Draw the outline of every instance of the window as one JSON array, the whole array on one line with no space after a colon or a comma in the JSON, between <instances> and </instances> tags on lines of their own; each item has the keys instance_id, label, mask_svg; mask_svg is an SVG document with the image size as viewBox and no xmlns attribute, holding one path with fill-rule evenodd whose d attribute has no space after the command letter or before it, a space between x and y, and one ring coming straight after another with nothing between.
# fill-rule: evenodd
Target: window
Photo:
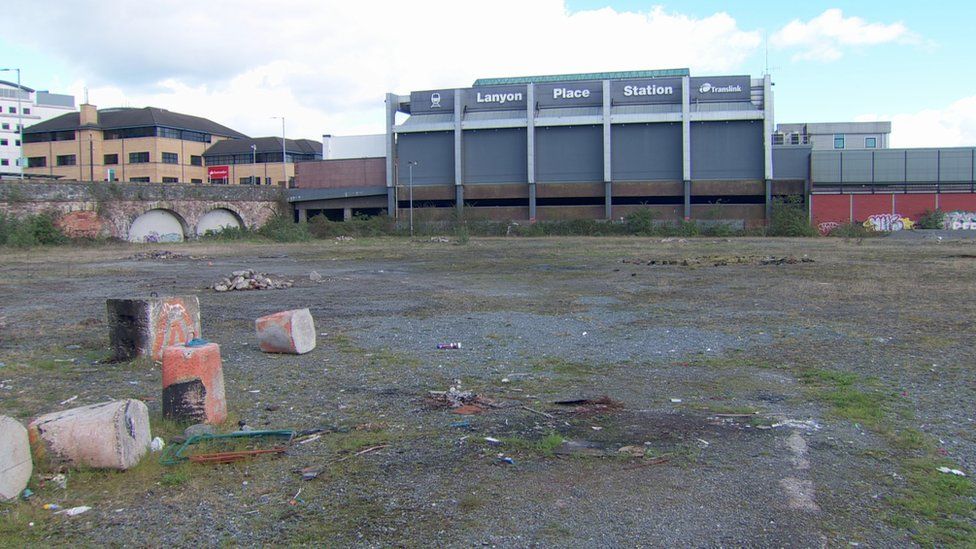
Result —
<instances>
[{"instance_id":1,"label":"window","mask_svg":"<svg viewBox=\"0 0 976 549\"><path fill-rule=\"evenodd\" d=\"M0 139L0 146L7 146L9 143L8 139Z\"/></svg>"},{"instance_id":2,"label":"window","mask_svg":"<svg viewBox=\"0 0 976 549\"><path fill-rule=\"evenodd\" d=\"M148 163L150 160L150 152L133 152L129 154L129 164Z\"/></svg>"},{"instance_id":3,"label":"window","mask_svg":"<svg viewBox=\"0 0 976 549\"><path fill-rule=\"evenodd\" d=\"M162 152L162 162L166 164L178 164L179 162L178 158L178 154L176 153Z\"/></svg>"},{"instance_id":4,"label":"window","mask_svg":"<svg viewBox=\"0 0 976 549\"><path fill-rule=\"evenodd\" d=\"M272 183L271 177L266 177L265 180L265 184L267 185L271 185Z\"/></svg>"},{"instance_id":5,"label":"window","mask_svg":"<svg viewBox=\"0 0 976 549\"><path fill-rule=\"evenodd\" d=\"M162 180L163 183L178 183L178 178L174 177L163 177Z\"/></svg>"},{"instance_id":6,"label":"window","mask_svg":"<svg viewBox=\"0 0 976 549\"><path fill-rule=\"evenodd\" d=\"M14 114L17 112L16 107L11 106L9 107L8 108L8 113Z\"/></svg>"},{"instance_id":7,"label":"window","mask_svg":"<svg viewBox=\"0 0 976 549\"><path fill-rule=\"evenodd\" d=\"M23 114L28 115L32 114L31 113L31 109L29 108L23 108Z\"/></svg>"},{"instance_id":8,"label":"window","mask_svg":"<svg viewBox=\"0 0 976 549\"><path fill-rule=\"evenodd\" d=\"M865 148L872 149L877 148L877 138L875 137L866 137L865 140Z\"/></svg>"},{"instance_id":9,"label":"window","mask_svg":"<svg viewBox=\"0 0 976 549\"><path fill-rule=\"evenodd\" d=\"M834 135L834 149L845 149L845 137L842 135Z\"/></svg>"},{"instance_id":10,"label":"window","mask_svg":"<svg viewBox=\"0 0 976 549\"><path fill-rule=\"evenodd\" d=\"M105 154L103 163L106 165L114 165L118 164L118 154Z\"/></svg>"},{"instance_id":11,"label":"window","mask_svg":"<svg viewBox=\"0 0 976 549\"><path fill-rule=\"evenodd\" d=\"M15 139L15 146L21 146L21 142L18 138L16 141Z\"/></svg>"},{"instance_id":12,"label":"window","mask_svg":"<svg viewBox=\"0 0 976 549\"><path fill-rule=\"evenodd\" d=\"M8 123L3 123L0 126L3 130L9 130L10 128L10 124Z\"/></svg>"},{"instance_id":13,"label":"window","mask_svg":"<svg viewBox=\"0 0 976 549\"><path fill-rule=\"evenodd\" d=\"M129 179L130 182L146 183L150 182L150 178L148 177L134 177Z\"/></svg>"},{"instance_id":14,"label":"window","mask_svg":"<svg viewBox=\"0 0 976 549\"><path fill-rule=\"evenodd\" d=\"M72 166L76 165L76 155L60 155L56 157L56 166Z\"/></svg>"},{"instance_id":15,"label":"window","mask_svg":"<svg viewBox=\"0 0 976 549\"><path fill-rule=\"evenodd\" d=\"M203 164L202 160L202 156L192 155L191 154L190 163L191 165L196 166L202 166Z\"/></svg>"},{"instance_id":16,"label":"window","mask_svg":"<svg viewBox=\"0 0 976 549\"><path fill-rule=\"evenodd\" d=\"M9 164L9 160L7 159L0 159L0 165L4 166L8 166Z\"/></svg>"},{"instance_id":17,"label":"window","mask_svg":"<svg viewBox=\"0 0 976 549\"><path fill-rule=\"evenodd\" d=\"M46 157L28 157L28 167L31 168L42 167L46 167Z\"/></svg>"},{"instance_id":18,"label":"window","mask_svg":"<svg viewBox=\"0 0 976 549\"><path fill-rule=\"evenodd\" d=\"M203 182L203 180L194 178L195 179L191 179L191 183L196 184L202 184Z\"/></svg>"}]
</instances>

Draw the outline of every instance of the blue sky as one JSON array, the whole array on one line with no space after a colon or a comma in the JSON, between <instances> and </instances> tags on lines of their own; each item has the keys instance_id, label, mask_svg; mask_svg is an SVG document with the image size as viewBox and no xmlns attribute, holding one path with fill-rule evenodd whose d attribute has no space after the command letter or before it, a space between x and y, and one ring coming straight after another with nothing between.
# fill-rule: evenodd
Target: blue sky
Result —
<instances>
[{"instance_id":1,"label":"blue sky","mask_svg":"<svg viewBox=\"0 0 976 549\"><path fill-rule=\"evenodd\" d=\"M628 69L690 67L693 74L763 74L766 50L774 81L777 122L892 119L895 146L976 145L976 71L972 71L974 2L942 2L667 2L570 0L494 0L490 2L415 0L394 11L381 1L283 0L274 6L254 0L158 0L150 4L128 0L37 0L32 9L8 15L7 31L0 39L0 66L21 66L27 86L81 96L86 86L98 107L151 105L208 117L252 135L271 135L281 130L272 116L286 115L290 136L310 137L381 132L383 93L469 85L476 77Z\"/></svg>"}]
</instances>

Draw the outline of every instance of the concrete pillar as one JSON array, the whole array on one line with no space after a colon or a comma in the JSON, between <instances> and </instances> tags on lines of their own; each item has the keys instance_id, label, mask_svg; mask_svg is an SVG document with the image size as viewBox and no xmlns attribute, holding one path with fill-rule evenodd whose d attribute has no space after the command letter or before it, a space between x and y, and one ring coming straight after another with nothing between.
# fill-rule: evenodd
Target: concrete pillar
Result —
<instances>
[{"instance_id":1,"label":"concrete pillar","mask_svg":"<svg viewBox=\"0 0 976 549\"><path fill-rule=\"evenodd\" d=\"M770 179L766 179L765 182L765 221L767 226L771 220L772 210L772 182Z\"/></svg>"},{"instance_id":2,"label":"concrete pillar","mask_svg":"<svg viewBox=\"0 0 976 549\"><path fill-rule=\"evenodd\" d=\"M125 470L135 466L148 451L151 438L148 407L140 401L130 399L107 402L46 414L34 420L27 428L34 456L40 460L46 459L55 464L63 463L76 467L108 468Z\"/></svg>"},{"instance_id":3,"label":"concrete pillar","mask_svg":"<svg viewBox=\"0 0 976 549\"><path fill-rule=\"evenodd\" d=\"M605 192L605 210L604 217L609 220L612 219L612 145L611 132L612 128L611 123L611 92L609 80L602 80L602 89L603 103L602 107L603 121L603 160Z\"/></svg>"},{"instance_id":4,"label":"concrete pillar","mask_svg":"<svg viewBox=\"0 0 976 549\"><path fill-rule=\"evenodd\" d=\"M536 183L533 182L529 184L529 216L530 220L534 220L537 216L536 207Z\"/></svg>"},{"instance_id":5,"label":"concrete pillar","mask_svg":"<svg viewBox=\"0 0 976 549\"><path fill-rule=\"evenodd\" d=\"M258 318L255 323L260 348L263 352L276 353L303 354L315 349L316 345L316 335L313 318L308 308L280 312Z\"/></svg>"},{"instance_id":6,"label":"concrete pillar","mask_svg":"<svg viewBox=\"0 0 976 549\"><path fill-rule=\"evenodd\" d=\"M612 220L612 181L607 181L604 183L605 187L605 219Z\"/></svg>"},{"instance_id":7,"label":"concrete pillar","mask_svg":"<svg viewBox=\"0 0 976 549\"><path fill-rule=\"evenodd\" d=\"M122 361L132 360L138 356L146 356L156 360L161 360L164 347L185 342L201 336L201 328L199 300L197 296L180 296L178 297L159 297L124 299L108 299L106 303L110 336L110 344L114 352L114 359Z\"/></svg>"},{"instance_id":8,"label":"concrete pillar","mask_svg":"<svg viewBox=\"0 0 976 549\"><path fill-rule=\"evenodd\" d=\"M691 219L691 181L686 179L683 183L684 207L683 212L683 216L686 221Z\"/></svg>"},{"instance_id":9,"label":"concrete pillar","mask_svg":"<svg viewBox=\"0 0 976 549\"><path fill-rule=\"evenodd\" d=\"M690 125L690 78L686 76L682 78L682 159L683 181L690 182L692 178L692 169Z\"/></svg>"},{"instance_id":10,"label":"concrete pillar","mask_svg":"<svg viewBox=\"0 0 976 549\"><path fill-rule=\"evenodd\" d=\"M347 207L343 209L343 219L344 221L348 221L352 220L353 216L352 212L352 208Z\"/></svg>"},{"instance_id":11,"label":"concrete pillar","mask_svg":"<svg viewBox=\"0 0 976 549\"><path fill-rule=\"evenodd\" d=\"M462 136L463 102L461 90L457 90L454 95L454 145L455 167L455 185L459 186L463 185L463 159Z\"/></svg>"},{"instance_id":12,"label":"concrete pillar","mask_svg":"<svg viewBox=\"0 0 976 549\"><path fill-rule=\"evenodd\" d=\"M527 85L527 179L530 186L530 194L534 194L535 174L534 149L535 151L535 117L536 111L535 104L535 87L533 82ZM534 209L534 203L529 207Z\"/></svg>"},{"instance_id":13,"label":"concrete pillar","mask_svg":"<svg viewBox=\"0 0 976 549\"><path fill-rule=\"evenodd\" d=\"M395 194L393 190L395 179L395 174L394 170L396 155L394 126L399 98L396 94L386 93L386 183L388 191L387 196L387 212L388 216L394 216L396 212Z\"/></svg>"},{"instance_id":14,"label":"concrete pillar","mask_svg":"<svg viewBox=\"0 0 976 549\"><path fill-rule=\"evenodd\" d=\"M298 219L299 223L304 223L308 221L308 215L306 207L296 206L297 211L298 215Z\"/></svg>"},{"instance_id":15,"label":"concrete pillar","mask_svg":"<svg viewBox=\"0 0 976 549\"><path fill-rule=\"evenodd\" d=\"M763 99L764 111L763 115L764 131L764 177L768 182L773 179L772 148L772 134L774 130L774 120L773 99L771 85L771 78L768 74L763 77Z\"/></svg>"},{"instance_id":16,"label":"concrete pillar","mask_svg":"<svg viewBox=\"0 0 976 549\"><path fill-rule=\"evenodd\" d=\"M456 185L456 210L459 215L463 213L464 194L463 189L463 185Z\"/></svg>"}]
</instances>

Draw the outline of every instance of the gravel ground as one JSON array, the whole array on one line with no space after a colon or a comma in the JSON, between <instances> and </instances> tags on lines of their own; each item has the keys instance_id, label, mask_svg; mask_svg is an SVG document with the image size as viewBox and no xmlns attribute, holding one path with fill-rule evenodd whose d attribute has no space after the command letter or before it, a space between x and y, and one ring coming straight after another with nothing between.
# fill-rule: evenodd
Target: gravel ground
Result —
<instances>
[{"instance_id":1,"label":"gravel ground","mask_svg":"<svg viewBox=\"0 0 976 549\"><path fill-rule=\"evenodd\" d=\"M892 434L913 428L956 467L976 475L973 274L976 245L970 240L905 239L561 239L473 239L468 245L376 239L289 245L251 244L158 246L200 259L131 259L146 248L125 246L0 253L0 412L26 422L40 413L117 398L141 398L148 403L157 433L171 437L180 427L159 420L160 367L145 362L106 364L105 298L192 293L200 297L204 336L221 345L231 431L239 420L257 428L330 429L317 440L291 446L285 455L229 465L164 467L151 458L130 472L69 471L66 491L35 474L33 499L0 507L0 546L36 543L176 546L234 544L469 546L904 546L916 542L915 531L891 520L891 498L913 488L905 468L922 450L897 447ZM319 333L318 349L302 357L259 353L252 322L264 313L309 306ZM810 384L811 373L855 374L857 387L883 401L878 421L855 421ZM294 287L284 290L218 293L206 288L225 274L243 267L294 279ZM427 402L426 393L458 384L496 403L484 414L461 417ZM645 262L716 256L746 258L728 265L649 265ZM554 405L554 401L606 396L620 407L594 410ZM41 505L92 506L78 517L54 516ZM759 265L766 256L809 258L811 263ZM304 482L298 472L307 466L322 470L318 478ZM643 458L618 450L627 445L645 449ZM461 342L460 350L436 350L437 343Z\"/></svg>"}]
</instances>

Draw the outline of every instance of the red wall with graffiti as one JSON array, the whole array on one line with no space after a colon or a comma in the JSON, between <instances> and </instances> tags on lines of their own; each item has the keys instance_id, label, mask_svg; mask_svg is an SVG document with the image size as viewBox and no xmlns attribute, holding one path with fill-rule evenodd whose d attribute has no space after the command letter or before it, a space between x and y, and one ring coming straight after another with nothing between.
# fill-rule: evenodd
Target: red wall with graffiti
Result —
<instances>
[{"instance_id":1,"label":"red wall with graffiti","mask_svg":"<svg viewBox=\"0 0 976 549\"><path fill-rule=\"evenodd\" d=\"M917 221L926 210L940 209L946 212L958 211L969 212L976 212L976 193L922 193L916 194L876 193L874 194L815 194L811 196L811 217L814 225L831 224L863 223L871 216L886 214L896 214L900 217Z\"/></svg>"}]
</instances>

